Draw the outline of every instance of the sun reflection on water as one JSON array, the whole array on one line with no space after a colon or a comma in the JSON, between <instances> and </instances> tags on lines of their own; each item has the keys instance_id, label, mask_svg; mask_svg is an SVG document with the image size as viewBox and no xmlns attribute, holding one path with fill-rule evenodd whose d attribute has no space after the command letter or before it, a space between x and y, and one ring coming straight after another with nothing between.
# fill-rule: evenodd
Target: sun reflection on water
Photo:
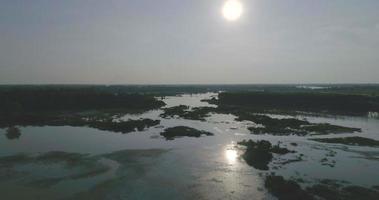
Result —
<instances>
[{"instance_id":1,"label":"sun reflection on water","mask_svg":"<svg viewBox=\"0 0 379 200\"><path fill-rule=\"evenodd\" d=\"M232 149L227 149L225 152L226 157L228 161L230 164L234 164L236 162L238 155L236 150Z\"/></svg>"},{"instance_id":2,"label":"sun reflection on water","mask_svg":"<svg viewBox=\"0 0 379 200\"><path fill-rule=\"evenodd\" d=\"M237 161L238 156L238 152L235 148L235 144L233 141L232 144L228 145L227 146L225 149L225 157L228 163L231 164L235 164Z\"/></svg>"}]
</instances>

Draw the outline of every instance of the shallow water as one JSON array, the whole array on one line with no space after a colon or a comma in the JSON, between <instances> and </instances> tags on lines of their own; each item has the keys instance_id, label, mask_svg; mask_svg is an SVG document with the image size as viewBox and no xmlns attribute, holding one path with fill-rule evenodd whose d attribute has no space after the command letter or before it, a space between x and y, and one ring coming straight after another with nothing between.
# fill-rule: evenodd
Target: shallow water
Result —
<instances>
[{"instance_id":1,"label":"shallow water","mask_svg":"<svg viewBox=\"0 0 379 200\"><path fill-rule=\"evenodd\" d=\"M67 166L61 161L47 164L30 161L12 166L12 173L5 173L9 168L0 168L0 193L7 199L31 199L35 198L50 199L190 199L275 199L263 188L264 174L272 172L287 177L302 178L308 181L327 178L351 182L352 184L366 186L379 185L379 148L355 147L343 145L325 144L307 140L311 137L333 137L337 135L299 137L301 136L292 136L251 135L246 128L254 123L248 121L240 122L234 120L235 116L222 114L212 114L205 122L201 121L178 119L163 119L159 117L161 110L154 110L140 115L124 115L122 119L136 119L140 118L161 119L161 125L143 131L123 134L82 127L21 127L21 137L11 140L7 139L4 129L0 129L0 157L23 153L33 156L53 151L67 152L81 154L89 162L77 164L73 167ZM289 154L276 159L271 163L269 171L261 171L249 166L239 156L243 150L235 143L244 139L264 139L275 143L280 142L289 149L298 151L294 154ZM346 134L338 134L338 136L358 135L364 137L379 139L379 120L370 118L296 116L314 122L326 122L332 124L362 128L362 133ZM179 138L169 142L159 135L163 129L181 125L212 132L215 136L205 136L198 138ZM188 105L192 107L212 105L199 101L217 95L213 93L167 97L164 100L168 107L180 105ZM304 154L304 160L283 165L279 163L294 159L300 153ZM88 166L106 170L96 172L89 171ZM327 158L330 165L324 165L320 162L323 158ZM299 146L291 146L291 142L296 142ZM78 173L83 175L74 178Z\"/></svg>"}]
</instances>

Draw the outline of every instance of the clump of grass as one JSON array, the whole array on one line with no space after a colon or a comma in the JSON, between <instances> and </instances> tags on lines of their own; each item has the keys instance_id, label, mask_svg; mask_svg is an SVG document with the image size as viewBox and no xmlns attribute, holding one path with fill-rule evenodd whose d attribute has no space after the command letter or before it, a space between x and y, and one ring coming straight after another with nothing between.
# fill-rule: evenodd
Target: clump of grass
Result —
<instances>
[{"instance_id":1,"label":"clump of grass","mask_svg":"<svg viewBox=\"0 0 379 200\"><path fill-rule=\"evenodd\" d=\"M304 189L294 180L287 180L280 176L271 175L266 177L265 182L265 186L269 192L275 196L280 200L292 200L296 199L307 200L321 199L326 200L333 200L337 199L346 200L376 200L379 195L379 191L374 188L363 188L365 187L351 185L345 186L338 182L326 179L322 180L318 183L314 185L308 187Z\"/></svg>"},{"instance_id":2,"label":"clump of grass","mask_svg":"<svg viewBox=\"0 0 379 200\"><path fill-rule=\"evenodd\" d=\"M175 138L182 137L199 137L203 135L210 136L211 136L214 134L206 131L203 131L188 127L184 126L176 126L178 127L173 127L165 129L165 130L159 134L166 138L166 140L174 140Z\"/></svg>"},{"instance_id":3,"label":"clump of grass","mask_svg":"<svg viewBox=\"0 0 379 200\"><path fill-rule=\"evenodd\" d=\"M9 140L18 139L20 138L21 134L21 132L19 128L15 127L9 127L6 131L6 136Z\"/></svg>"},{"instance_id":4,"label":"clump of grass","mask_svg":"<svg viewBox=\"0 0 379 200\"><path fill-rule=\"evenodd\" d=\"M210 116L211 111L212 112L216 112L216 108L210 107L197 107L190 109L189 106L181 105L177 106L176 106L163 109L165 111L160 116L164 118L174 117L177 116L181 118L192 120L196 120L205 121L205 118Z\"/></svg>"},{"instance_id":5,"label":"clump of grass","mask_svg":"<svg viewBox=\"0 0 379 200\"><path fill-rule=\"evenodd\" d=\"M279 144L272 146L270 142L265 140L257 141L256 142L251 140L245 141L247 140L242 140L244 141L237 143L240 145L246 146L246 149L242 157L246 162L248 165L252 166L257 169L262 170L267 170L269 169L268 164L272 161L273 157L273 153L282 155L285 154L289 153L293 153L293 151L291 151L286 148L282 148Z\"/></svg>"},{"instance_id":6,"label":"clump of grass","mask_svg":"<svg viewBox=\"0 0 379 200\"><path fill-rule=\"evenodd\" d=\"M273 176L267 176L265 180L265 186L269 192L275 196L280 200L311 200L315 199L315 198L302 189L299 184L294 181L290 180L286 180L281 176L277 176L271 175Z\"/></svg>"},{"instance_id":7,"label":"clump of grass","mask_svg":"<svg viewBox=\"0 0 379 200\"><path fill-rule=\"evenodd\" d=\"M359 132L362 130L358 128L353 128L334 125L326 123L311 123L307 121L294 118L289 118L279 119L270 117L265 115L248 113L242 111L235 113L238 117L237 120L240 121L247 120L263 126L264 127L249 127L248 129L254 134L267 134L265 133L276 135L293 135L291 134L302 136L310 134L322 135L329 134L348 133Z\"/></svg>"},{"instance_id":8,"label":"clump of grass","mask_svg":"<svg viewBox=\"0 0 379 200\"><path fill-rule=\"evenodd\" d=\"M131 120L119 122L107 121L98 121L90 122L88 125L89 127L96 128L100 130L103 130L117 132L126 133L136 131L134 130L142 131L146 128L152 127L160 124L160 120L144 119L140 119L138 120Z\"/></svg>"}]
</instances>

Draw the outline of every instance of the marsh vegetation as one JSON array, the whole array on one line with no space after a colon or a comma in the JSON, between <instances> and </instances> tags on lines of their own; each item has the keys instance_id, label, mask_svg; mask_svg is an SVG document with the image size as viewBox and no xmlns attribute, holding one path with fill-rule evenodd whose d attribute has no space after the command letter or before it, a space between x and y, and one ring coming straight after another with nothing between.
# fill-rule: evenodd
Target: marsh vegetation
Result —
<instances>
[{"instance_id":1,"label":"marsh vegetation","mask_svg":"<svg viewBox=\"0 0 379 200\"><path fill-rule=\"evenodd\" d=\"M267 192L279 199L376 199L379 182L375 177L379 176L377 169L379 160L377 131L379 127L375 117L360 117L368 110L375 116L378 94L373 86L363 87L329 86L314 90L306 87L257 85L253 86L153 86L109 86L34 86L0 87L1 104L0 111L0 125L2 152L0 156L0 193L7 191L8 199L25 199L37 197L53 199L62 195L70 199L113 199L121 196L129 199L146 198L174 199L181 194L186 194L185 199L261 199L267 197ZM340 106L334 106L342 97L347 100ZM194 94L206 91L225 91L220 93ZM299 98L303 103L289 104L294 98ZM347 106L359 106L349 112ZM103 134L113 132L131 134ZM62 194L68 187L72 191Z\"/></svg>"},{"instance_id":2,"label":"marsh vegetation","mask_svg":"<svg viewBox=\"0 0 379 200\"><path fill-rule=\"evenodd\" d=\"M262 170L267 170L269 169L268 164L272 161L273 157L273 154L283 155L289 153L294 153L294 151L291 151L286 148L282 148L279 143L273 146L269 141L262 140L260 141L256 141L256 142L251 140L245 141L245 140L238 143L238 144L246 147L246 149L242 156L242 157L246 162L247 164L252 166L257 169Z\"/></svg>"},{"instance_id":3,"label":"marsh vegetation","mask_svg":"<svg viewBox=\"0 0 379 200\"><path fill-rule=\"evenodd\" d=\"M287 180L280 176L271 175L266 177L265 182L265 186L268 190L271 193L275 196L280 200L292 200L296 199L307 200L334 200L338 199L345 200L372 200L376 199L379 195L379 191L374 188L365 188L360 186L350 185L343 184L337 181L329 180L327 179L319 181L317 184L303 188L294 180Z\"/></svg>"},{"instance_id":4,"label":"marsh vegetation","mask_svg":"<svg viewBox=\"0 0 379 200\"><path fill-rule=\"evenodd\" d=\"M303 93L295 92L238 92L226 92L224 93L220 93L217 101L213 100L218 106L225 107L235 107L244 108L261 112L295 112L297 111L310 112L332 114L354 115L367 116L369 111L378 112L379 110L379 96L374 96L358 94L346 94L327 92L328 93L318 92L301 92Z\"/></svg>"},{"instance_id":5,"label":"marsh vegetation","mask_svg":"<svg viewBox=\"0 0 379 200\"><path fill-rule=\"evenodd\" d=\"M360 146L379 147L379 141L373 139L355 136L356 137L350 137L332 138L316 138L310 139L314 141L326 143L341 144L349 145Z\"/></svg>"},{"instance_id":6,"label":"marsh vegetation","mask_svg":"<svg viewBox=\"0 0 379 200\"><path fill-rule=\"evenodd\" d=\"M206 136L210 136L214 135L213 133L205 131L195 129L190 127L182 126L179 126L175 127L167 128L162 132L159 134L166 138L166 140L174 140L175 138L186 137L201 137L202 135Z\"/></svg>"}]
</instances>

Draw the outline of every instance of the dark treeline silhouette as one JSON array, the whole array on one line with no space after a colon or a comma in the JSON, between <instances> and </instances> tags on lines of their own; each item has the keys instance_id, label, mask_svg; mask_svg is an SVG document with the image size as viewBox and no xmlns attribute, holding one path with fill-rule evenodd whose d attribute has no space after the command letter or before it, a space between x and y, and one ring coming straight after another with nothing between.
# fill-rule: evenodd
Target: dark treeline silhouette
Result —
<instances>
[{"instance_id":1,"label":"dark treeline silhouette","mask_svg":"<svg viewBox=\"0 0 379 200\"><path fill-rule=\"evenodd\" d=\"M9 85L0 85L0 114L19 113L47 111L69 111L88 110L111 109L124 109L145 111L162 107L164 103L154 98L154 96L158 96L173 95L185 93L196 93L226 91L220 95L219 105L228 105L247 106L262 109L281 109L305 111L326 111L345 114L363 114L369 111L378 111L379 85L350 85L346 84L344 85L114 85L110 86L102 85L19 85L15 86Z\"/></svg>"},{"instance_id":2,"label":"dark treeline silhouette","mask_svg":"<svg viewBox=\"0 0 379 200\"><path fill-rule=\"evenodd\" d=\"M355 94L379 96L379 84L231 84L227 85L223 84L205 85L200 84L194 85L187 84L189 85L0 85L0 92L12 90L27 90L31 91L50 90L54 90L58 91L63 90L94 91L103 93L118 94L133 94L137 93L142 94L151 94L157 96L175 95L180 94L189 93L220 92L218 91L235 92L255 92L259 91L272 92L289 93L287 92L326 93Z\"/></svg>"},{"instance_id":3,"label":"dark treeline silhouette","mask_svg":"<svg viewBox=\"0 0 379 200\"><path fill-rule=\"evenodd\" d=\"M20 88L4 89L0 90L0 113L4 114L29 112L44 111L71 111L97 109L112 109L117 108L137 110L147 110L159 108L165 104L161 101L157 100L152 96L148 95L136 94L114 93L102 91L95 88L94 89L88 88L54 88L44 87L38 88Z\"/></svg>"},{"instance_id":4,"label":"dark treeline silhouette","mask_svg":"<svg viewBox=\"0 0 379 200\"><path fill-rule=\"evenodd\" d=\"M270 110L274 109L277 110L290 111L323 112L334 114L363 115L367 115L369 111L379 112L379 97L376 96L345 94L323 93L284 93L262 92L250 92L230 93L228 92L219 94L219 99L210 101L222 106L239 106L253 108L263 110Z\"/></svg>"}]
</instances>

